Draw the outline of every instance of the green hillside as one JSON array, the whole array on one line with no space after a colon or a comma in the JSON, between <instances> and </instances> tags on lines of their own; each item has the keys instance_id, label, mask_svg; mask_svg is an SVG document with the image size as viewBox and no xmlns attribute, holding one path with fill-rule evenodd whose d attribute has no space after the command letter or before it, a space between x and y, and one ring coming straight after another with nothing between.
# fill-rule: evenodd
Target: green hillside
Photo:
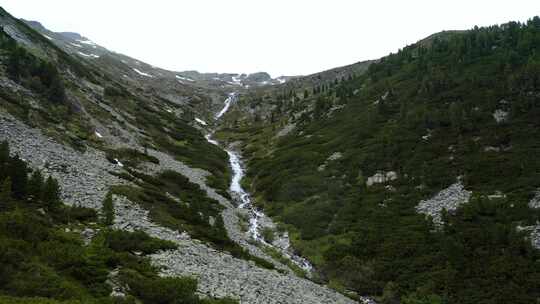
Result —
<instances>
[{"instance_id":1,"label":"green hillside","mask_svg":"<svg viewBox=\"0 0 540 304\"><path fill-rule=\"evenodd\" d=\"M525 232L518 232L515 227L533 225L540 217L540 212L527 206L540 183L540 20L535 17L526 23L511 23L459 32L443 32L372 63L366 73L307 88L303 94L278 88L270 92L255 92L245 95L235 111L228 114L228 126L221 129L218 136L229 141L243 140L243 156L248 160L248 185L265 211L291 230L295 247L314 262L320 273L320 279L341 290L352 290L359 294L378 295L382 303L493 303L536 303L540 296L540 253L532 248ZM414 208L419 203L459 180L473 194L471 200L452 214L443 214L444 226L436 227ZM397 179L368 187L365 182L376 173L395 171ZM293 131L283 136L275 136L286 126L294 125ZM248 109L255 109L255 114L246 114Z\"/></svg>"}]
</instances>

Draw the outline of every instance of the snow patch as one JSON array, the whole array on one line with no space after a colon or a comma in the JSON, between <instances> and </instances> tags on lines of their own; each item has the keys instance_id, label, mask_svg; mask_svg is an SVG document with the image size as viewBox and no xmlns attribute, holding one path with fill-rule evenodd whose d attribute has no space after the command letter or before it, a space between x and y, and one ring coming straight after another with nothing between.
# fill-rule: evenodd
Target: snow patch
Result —
<instances>
[{"instance_id":1,"label":"snow patch","mask_svg":"<svg viewBox=\"0 0 540 304\"><path fill-rule=\"evenodd\" d=\"M141 71L135 68L132 69L137 73L142 76L153 78L154 76L151 75L147 73Z\"/></svg>"},{"instance_id":2,"label":"snow patch","mask_svg":"<svg viewBox=\"0 0 540 304\"><path fill-rule=\"evenodd\" d=\"M116 163L119 167L123 167L124 166L119 160L115 158L116 159L114 159Z\"/></svg>"},{"instance_id":3,"label":"snow patch","mask_svg":"<svg viewBox=\"0 0 540 304\"><path fill-rule=\"evenodd\" d=\"M184 80L186 81L193 82L196 81L190 78L177 75L176 74L176 78L180 80Z\"/></svg>"},{"instance_id":4,"label":"snow patch","mask_svg":"<svg viewBox=\"0 0 540 304\"><path fill-rule=\"evenodd\" d=\"M97 131L95 131L95 135L99 138L103 138L103 135L101 134Z\"/></svg>"},{"instance_id":5,"label":"snow patch","mask_svg":"<svg viewBox=\"0 0 540 304\"><path fill-rule=\"evenodd\" d=\"M77 40L79 43L93 46L97 45L93 42L94 41L89 40Z\"/></svg>"},{"instance_id":6,"label":"snow patch","mask_svg":"<svg viewBox=\"0 0 540 304\"><path fill-rule=\"evenodd\" d=\"M195 118L196 121L200 124L205 126L208 124L206 122L198 118Z\"/></svg>"},{"instance_id":7,"label":"snow patch","mask_svg":"<svg viewBox=\"0 0 540 304\"><path fill-rule=\"evenodd\" d=\"M78 54L84 57L91 58L100 58L100 56L93 54L86 54L84 53L79 51Z\"/></svg>"},{"instance_id":8,"label":"snow patch","mask_svg":"<svg viewBox=\"0 0 540 304\"><path fill-rule=\"evenodd\" d=\"M51 38L51 37L47 35L43 35L46 39L51 40L53 40L53 38Z\"/></svg>"},{"instance_id":9,"label":"snow patch","mask_svg":"<svg viewBox=\"0 0 540 304\"><path fill-rule=\"evenodd\" d=\"M74 43L70 43L71 45L79 48L82 48L83 46L79 44Z\"/></svg>"}]
</instances>

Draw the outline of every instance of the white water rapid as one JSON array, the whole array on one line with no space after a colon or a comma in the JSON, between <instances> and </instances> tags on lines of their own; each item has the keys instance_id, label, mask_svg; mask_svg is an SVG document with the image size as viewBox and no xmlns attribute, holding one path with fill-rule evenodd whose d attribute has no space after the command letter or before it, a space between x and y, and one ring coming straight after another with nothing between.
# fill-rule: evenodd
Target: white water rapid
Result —
<instances>
[{"instance_id":1,"label":"white water rapid","mask_svg":"<svg viewBox=\"0 0 540 304\"><path fill-rule=\"evenodd\" d=\"M208 142L221 148L228 153L230 165L233 171L233 175L230 186L230 191L237 200L237 208L248 210L249 218L249 225L248 234L254 240L261 243L266 246L269 246L275 249L309 274L313 268L310 262L306 259L293 253L287 232L276 237L276 240L270 243L265 240L261 235L261 229L264 227L276 227L271 219L260 210L253 205L249 194L242 187L241 182L245 174L243 164L239 153L221 146L216 140L212 139L212 133L205 136ZM217 121L227 112L231 105L237 98L237 93L231 93L224 103L224 108L214 117ZM265 223L263 227L263 222Z\"/></svg>"}]
</instances>

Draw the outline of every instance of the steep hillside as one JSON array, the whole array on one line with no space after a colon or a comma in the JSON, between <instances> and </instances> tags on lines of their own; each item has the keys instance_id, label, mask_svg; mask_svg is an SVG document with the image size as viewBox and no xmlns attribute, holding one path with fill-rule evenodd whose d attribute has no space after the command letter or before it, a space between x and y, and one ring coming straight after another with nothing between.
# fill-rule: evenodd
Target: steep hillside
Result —
<instances>
[{"instance_id":1,"label":"steep hillside","mask_svg":"<svg viewBox=\"0 0 540 304\"><path fill-rule=\"evenodd\" d=\"M216 123L215 114L235 98L231 88L245 90L244 82L226 84L230 76L262 86L266 75L244 76L228 73L223 80L207 81L210 76L202 75L200 80L186 80L187 75L156 68L126 56L111 52L76 33L52 33L37 23L15 19L0 7L0 186L0 303L341 303L355 303L351 299L325 286L316 284L297 275L286 257L265 250L242 229L240 218L249 219L249 215L240 211L228 190L231 177L228 153L208 138Z\"/></svg>"},{"instance_id":2,"label":"steep hillside","mask_svg":"<svg viewBox=\"0 0 540 304\"><path fill-rule=\"evenodd\" d=\"M233 107L216 137L235 144L247 160L248 177L244 185L252 190L258 205L290 231L293 243L300 254L309 258L320 271L320 279L337 289L377 296L384 303L530 303L540 298L540 271L538 190L540 186L540 124L540 18L536 17L524 24L513 22L499 26L437 34L370 64L366 71L326 84L310 85L310 78L295 80L302 85L288 90L286 86L247 92Z\"/></svg>"}]
</instances>

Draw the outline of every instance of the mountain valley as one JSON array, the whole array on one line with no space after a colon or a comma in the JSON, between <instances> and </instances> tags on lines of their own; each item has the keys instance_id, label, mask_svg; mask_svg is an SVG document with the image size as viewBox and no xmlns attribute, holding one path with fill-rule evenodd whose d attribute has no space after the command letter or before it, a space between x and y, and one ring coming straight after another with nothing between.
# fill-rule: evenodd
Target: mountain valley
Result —
<instances>
[{"instance_id":1,"label":"mountain valley","mask_svg":"<svg viewBox=\"0 0 540 304\"><path fill-rule=\"evenodd\" d=\"M200 73L196 71L168 71L100 46L79 33L50 31L38 22L19 19L0 9L0 303L35 304L102 303L383 303L426 304L457 303L535 303L540 301L540 17L493 26L437 33L380 59L363 61L311 75L271 77L268 73Z\"/></svg>"}]
</instances>

